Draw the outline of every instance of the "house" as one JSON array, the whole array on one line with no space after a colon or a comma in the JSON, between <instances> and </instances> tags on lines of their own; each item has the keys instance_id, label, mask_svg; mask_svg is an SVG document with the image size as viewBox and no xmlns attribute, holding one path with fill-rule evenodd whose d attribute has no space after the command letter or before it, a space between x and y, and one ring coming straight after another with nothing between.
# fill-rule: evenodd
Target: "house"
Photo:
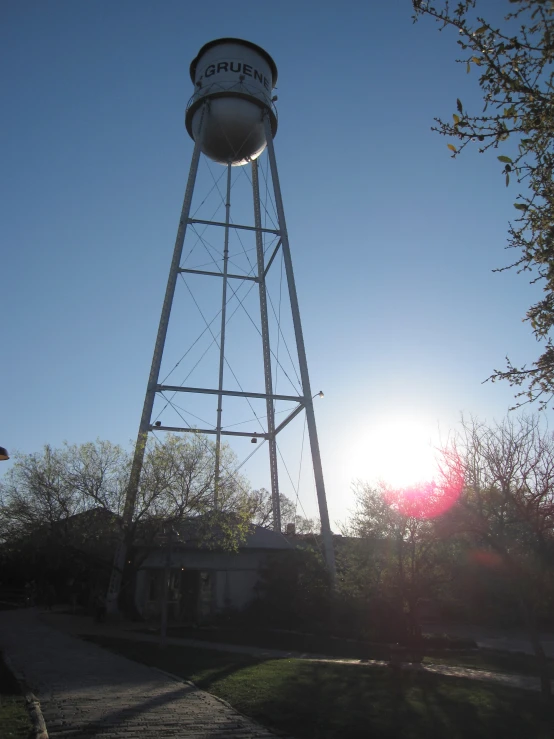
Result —
<instances>
[{"instance_id":1,"label":"house","mask_svg":"<svg viewBox=\"0 0 554 739\"><path fill-rule=\"evenodd\" d=\"M249 525L245 538L235 551L226 550L213 544L209 547L203 546L196 533L198 523L190 520L179 523L176 534L149 544L137 545L136 557L137 565L135 584L135 605L138 612L145 620L159 621L164 594L164 578L168 578L168 619L175 624L187 624L202 623L225 611L242 609L255 599L263 570L270 556L292 550L292 544L282 534L253 524Z\"/></svg>"},{"instance_id":2,"label":"house","mask_svg":"<svg viewBox=\"0 0 554 739\"><path fill-rule=\"evenodd\" d=\"M127 606L134 604L138 616L159 622L164 594L164 579L168 580L168 619L174 623L180 624L207 622L220 612L242 609L256 597L263 570L270 556L292 550L293 546L282 534L252 524L248 525L244 539L237 539L233 516L225 513L215 525L211 516L199 516L171 523L175 534L172 542L160 532L168 525L163 519L150 519L139 523L127 553L128 575ZM120 531L120 519L116 514L101 508L94 508L38 528L17 542L13 552L0 558L0 571L8 570L14 575L10 579L0 576L4 585L22 585L33 580L41 591L49 584L54 585L57 601L73 602L74 606L90 609L95 594L107 588Z\"/></svg>"}]
</instances>

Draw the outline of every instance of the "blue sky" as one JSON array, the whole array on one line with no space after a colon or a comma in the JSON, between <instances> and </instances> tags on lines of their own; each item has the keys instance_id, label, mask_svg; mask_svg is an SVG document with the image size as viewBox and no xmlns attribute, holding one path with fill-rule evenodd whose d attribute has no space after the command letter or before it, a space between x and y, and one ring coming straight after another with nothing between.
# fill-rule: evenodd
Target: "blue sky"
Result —
<instances>
[{"instance_id":1,"label":"blue sky","mask_svg":"<svg viewBox=\"0 0 554 739\"><path fill-rule=\"evenodd\" d=\"M387 477L403 482L428 475L430 449L456 425L461 412L499 420L513 402L513 391L505 384L481 384L507 353L516 364L534 359L539 349L522 317L540 289L514 273L493 274L491 270L511 261L504 248L516 190L504 187L497 158L470 151L453 162L443 139L429 130L434 116L451 116L458 98L479 109L477 77L456 64L456 38L427 20L412 26L410 2L257 2L197 4L173 1L4 2L0 36L4 69L1 174L3 253L0 281L2 337L0 444L33 453L47 443L82 442L99 437L128 445L136 433L193 145L184 128L184 113L192 88L187 68L203 43L222 36L244 37L264 47L278 63L279 130L275 141L313 389L326 391L316 410L332 522L344 519L352 503L351 480ZM313 484L304 482L299 496L307 514L315 511ZM268 484L261 469L255 468L253 485ZM299 460L291 461L292 477L297 477Z\"/></svg>"}]
</instances>

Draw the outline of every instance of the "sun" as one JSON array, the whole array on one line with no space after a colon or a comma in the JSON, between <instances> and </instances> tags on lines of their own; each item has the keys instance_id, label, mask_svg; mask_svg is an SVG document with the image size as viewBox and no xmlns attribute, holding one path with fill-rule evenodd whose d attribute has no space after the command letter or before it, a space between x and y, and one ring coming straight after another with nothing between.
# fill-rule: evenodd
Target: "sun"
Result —
<instances>
[{"instance_id":1,"label":"sun","mask_svg":"<svg viewBox=\"0 0 554 739\"><path fill-rule=\"evenodd\" d=\"M459 498L463 485L463 478L444 480L440 474L437 460L440 438L438 429L427 423L404 417L389 417L377 419L371 427L367 427L352 440L344 454L343 461L352 481L358 480L380 488L386 502L399 513L412 518L427 519L434 518L448 511Z\"/></svg>"},{"instance_id":2,"label":"sun","mask_svg":"<svg viewBox=\"0 0 554 739\"><path fill-rule=\"evenodd\" d=\"M378 419L370 426L350 439L348 447L345 451L345 463L351 472L351 478L371 482L382 481L395 488L409 486L420 482L434 479L437 473L436 450L438 443L438 432L430 425L411 418L399 417L393 417L385 419Z\"/></svg>"}]
</instances>

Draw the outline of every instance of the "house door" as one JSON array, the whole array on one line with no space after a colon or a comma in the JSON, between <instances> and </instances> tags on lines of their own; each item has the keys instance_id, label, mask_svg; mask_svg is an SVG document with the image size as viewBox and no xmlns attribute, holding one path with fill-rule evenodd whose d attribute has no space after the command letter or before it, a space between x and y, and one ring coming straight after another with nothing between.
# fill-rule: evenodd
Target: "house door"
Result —
<instances>
[{"instance_id":1,"label":"house door","mask_svg":"<svg viewBox=\"0 0 554 739\"><path fill-rule=\"evenodd\" d=\"M183 569L180 574L180 611L179 620L184 624L198 623L199 600L200 588L200 572L197 570L191 570Z\"/></svg>"}]
</instances>

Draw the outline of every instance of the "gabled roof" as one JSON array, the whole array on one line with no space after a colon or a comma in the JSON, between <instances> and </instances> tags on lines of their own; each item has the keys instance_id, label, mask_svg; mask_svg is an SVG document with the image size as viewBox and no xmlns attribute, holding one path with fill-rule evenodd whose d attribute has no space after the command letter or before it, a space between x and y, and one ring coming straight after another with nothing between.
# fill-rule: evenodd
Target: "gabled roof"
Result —
<instances>
[{"instance_id":1,"label":"gabled roof","mask_svg":"<svg viewBox=\"0 0 554 739\"><path fill-rule=\"evenodd\" d=\"M190 550L207 549L215 550L228 548L223 545L218 548L217 543L219 537L224 541L227 537L222 531L219 525L207 526L204 517L199 516L171 524L173 529L179 536L173 538L173 547ZM249 524L245 539L238 543L238 550L290 550L294 548L290 541L282 534L254 524ZM143 542L142 546L156 548L163 546L168 539L164 536L158 536L150 543ZM137 546L142 545L138 541Z\"/></svg>"},{"instance_id":2,"label":"gabled roof","mask_svg":"<svg viewBox=\"0 0 554 739\"><path fill-rule=\"evenodd\" d=\"M292 545L285 536L278 532L253 524L250 527L250 531L243 547L253 549L293 549Z\"/></svg>"}]
</instances>

